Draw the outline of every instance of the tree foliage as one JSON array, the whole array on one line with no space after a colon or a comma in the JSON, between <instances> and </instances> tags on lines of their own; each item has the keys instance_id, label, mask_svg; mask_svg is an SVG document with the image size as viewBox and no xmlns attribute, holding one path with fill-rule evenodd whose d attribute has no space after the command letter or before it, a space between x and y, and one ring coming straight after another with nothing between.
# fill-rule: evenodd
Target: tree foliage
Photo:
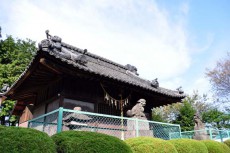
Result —
<instances>
[{"instance_id":1,"label":"tree foliage","mask_svg":"<svg viewBox=\"0 0 230 153\"><path fill-rule=\"evenodd\" d=\"M161 113L162 112L157 112L155 110L153 114L152 112L152 119L153 121L162 122L167 122L163 117Z\"/></svg>"},{"instance_id":2,"label":"tree foliage","mask_svg":"<svg viewBox=\"0 0 230 153\"><path fill-rule=\"evenodd\" d=\"M25 69L28 64L31 60L36 51L35 42L28 39L27 40L15 39L11 36L6 36L8 37L4 40L1 40L0 43L0 86L4 85L2 84L4 83L8 83L10 86L14 82Z\"/></svg>"},{"instance_id":3,"label":"tree foliage","mask_svg":"<svg viewBox=\"0 0 230 153\"><path fill-rule=\"evenodd\" d=\"M153 121L166 122L170 122L174 120L175 118L179 113L179 109L181 108L182 104L183 103L173 103L175 104L168 105L161 107L157 107L152 109L152 119Z\"/></svg>"},{"instance_id":4,"label":"tree foliage","mask_svg":"<svg viewBox=\"0 0 230 153\"><path fill-rule=\"evenodd\" d=\"M219 128L229 128L230 126L230 115L218 110L217 108L215 108L208 110L209 111L203 113L202 116L203 121L206 123L212 124L211 125L212 127Z\"/></svg>"},{"instance_id":5,"label":"tree foliage","mask_svg":"<svg viewBox=\"0 0 230 153\"><path fill-rule=\"evenodd\" d=\"M228 57L217 62L216 67L212 69L208 69L206 75L208 77L213 89L213 90L219 98L229 98L230 94L230 53L228 53L227 56Z\"/></svg>"},{"instance_id":6,"label":"tree foliage","mask_svg":"<svg viewBox=\"0 0 230 153\"><path fill-rule=\"evenodd\" d=\"M187 101L189 101L194 109L195 109L197 113L201 115L202 113L207 111L211 108L211 104L210 104L206 101L208 101L207 95L206 94L200 95L198 91L194 91L193 94L193 95L186 97L187 99Z\"/></svg>"},{"instance_id":7,"label":"tree foliage","mask_svg":"<svg viewBox=\"0 0 230 153\"><path fill-rule=\"evenodd\" d=\"M201 114L206 111L209 110L210 107L208 103L207 102L207 95L199 95L198 91L194 91L194 92L191 96L187 96L182 102L182 103L176 103L169 105L161 107L153 108L152 111L152 119L155 121L171 122L177 119L178 115L180 115L180 110L182 106L183 108L183 102L186 101L190 103L192 107L196 110L197 113Z\"/></svg>"},{"instance_id":8,"label":"tree foliage","mask_svg":"<svg viewBox=\"0 0 230 153\"><path fill-rule=\"evenodd\" d=\"M29 39L24 40L20 39L15 39L11 36L6 36L8 37L4 40L0 40L0 88L2 88L3 84L9 84L7 85L11 86L25 69L28 64L29 63L36 52L35 42ZM2 112L1 110L0 115L1 119L5 118L5 116L8 116L14 105L14 102L9 100L5 100L2 105L3 107Z\"/></svg>"},{"instance_id":9,"label":"tree foliage","mask_svg":"<svg viewBox=\"0 0 230 153\"><path fill-rule=\"evenodd\" d=\"M195 110L192 106L191 101L190 103L189 99L184 99L182 106L179 111L179 114L173 122L173 123L180 124L182 132L183 131L189 131L193 130L194 126L194 123L193 118L196 111Z\"/></svg>"}]
</instances>

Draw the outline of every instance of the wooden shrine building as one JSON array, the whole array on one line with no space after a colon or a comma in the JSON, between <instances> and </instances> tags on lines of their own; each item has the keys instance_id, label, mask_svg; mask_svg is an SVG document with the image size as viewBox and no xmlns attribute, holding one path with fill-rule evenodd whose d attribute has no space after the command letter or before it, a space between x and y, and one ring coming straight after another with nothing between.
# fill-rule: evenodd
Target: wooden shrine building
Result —
<instances>
[{"instance_id":1,"label":"wooden shrine building","mask_svg":"<svg viewBox=\"0 0 230 153\"><path fill-rule=\"evenodd\" d=\"M20 123L26 122L28 120L62 107L69 109L73 109L75 107L81 107L83 111L93 112L112 115L120 115L121 111L121 102L124 106L124 112L134 106L139 98L144 98L146 101L145 112L151 116L151 108L179 102L186 96L181 90L171 90L160 87L157 80L151 81L146 80L139 77L137 72L137 68L129 64L125 66L119 64L91 53L86 50L81 49L62 42L62 39L56 36L51 36L47 31L47 39L41 41L36 55L32 61L18 79L2 96L17 101L12 113L14 115L20 116Z\"/></svg>"}]
</instances>

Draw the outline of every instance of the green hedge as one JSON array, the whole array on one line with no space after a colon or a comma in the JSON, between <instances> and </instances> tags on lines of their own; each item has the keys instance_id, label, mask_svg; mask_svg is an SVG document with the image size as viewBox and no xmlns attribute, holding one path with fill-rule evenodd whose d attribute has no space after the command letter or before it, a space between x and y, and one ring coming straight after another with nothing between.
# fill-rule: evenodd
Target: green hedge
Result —
<instances>
[{"instance_id":1,"label":"green hedge","mask_svg":"<svg viewBox=\"0 0 230 153\"><path fill-rule=\"evenodd\" d=\"M197 140L189 139L176 139L172 140L169 140L169 142L171 142L176 148L178 152L179 153L208 153L208 150L205 144Z\"/></svg>"},{"instance_id":2,"label":"green hedge","mask_svg":"<svg viewBox=\"0 0 230 153\"><path fill-rule=\"evenodd\" d=\"M7 153L54 153L55 151L55 145L51 138L45 133L34 129L25 128L15 127L5 127L4 130L0 130L0 152Z\"/></svg>"},{"instance_id":3,"label":"green hedge","mask_svg":"<svg viewBox=\"0 0 230 153\"><path fill-rule=\"evenodd\" d=\"M156 138L148 137L136 137L138 138L133 138L125 140L125 141L131 148L133 152L134 153L177 153L176 149L173 144L165 140Z\"/></svg>"},{"instance_id":4,"label":"green hedge","mask_svg":"<svg viewBox=\"0 0 230 153\"><path fill-rule=\"evenodd\" d=\"M224 142L230 149L230 139L226 140Z\"/></svg>"},{"instance_id":5,"label":"green hedge","mask_svg":"<svg viewBox=\"0 0 230 153\"><path fill-rule=\"evenodd\" d=\"M202 140L202 141L206 146L207 147L209 152L207 153L230 153L230 149L226 144L219 142L211 140Z\"/></svg>"},{"instance_id":6,"label":"green hedge","mask_svg":"<svg viewBox=\"0 0 230 153\"><path fill-rule=\"evenodd\" d=\"M0 125L0 130L6 129L5 128L5 126Z\"/></svg>"},{"instance_id":7,"label":"green hedge","mask_svg":"<svg viewBox=\"0 0 230 153\"><path fill-rule=\"evenodd\" d=\"M59 133L52 136L52 138L56 144L58 153L132 153L131 149L126 143L119 139L115 137L104 134L92 132L80 131L66 131Z\"/></svg>"}]
</instances>

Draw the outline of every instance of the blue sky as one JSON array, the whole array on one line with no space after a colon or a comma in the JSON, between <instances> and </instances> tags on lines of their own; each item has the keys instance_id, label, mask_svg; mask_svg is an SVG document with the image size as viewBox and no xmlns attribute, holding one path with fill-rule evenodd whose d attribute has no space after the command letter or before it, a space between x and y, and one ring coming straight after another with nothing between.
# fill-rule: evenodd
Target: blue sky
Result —
<instances>
[{"instance_id":1,"label":"blue sky","mask_svg":"<svg viewBox=\"0 0 230 153\"><path fill-rule=\"evenodd\" d=\"M176 0L172 1L166 0L77 0L56 1L36 0L31 1L27 0L16 0L12 1L4 0L0 0L0 24L2 27L2 34L4 39L6 34L23 39L28 38L39 42L45 38L45 30L49 29L51 34L60 36L65 42L80 48L86 48L91 52L107 58L124 65L129 63L136 66L141 77L151 80L158 78L161 87L173 89L182 86L186 93L191 93L195 90L199 90L200 94L204 93L211 94L209 82L205 75L206 69L214 67L217 60L225 57L230 48L230 10L230 1L226 0Z\"/></svg>"}]
</instances>

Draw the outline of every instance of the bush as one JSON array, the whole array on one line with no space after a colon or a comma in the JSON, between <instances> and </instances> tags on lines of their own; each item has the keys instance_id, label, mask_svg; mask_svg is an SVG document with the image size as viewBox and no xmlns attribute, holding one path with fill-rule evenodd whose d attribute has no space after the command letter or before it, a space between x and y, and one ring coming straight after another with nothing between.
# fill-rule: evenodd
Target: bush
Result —
<instances>
[{"instance_id":1,"label":"bush","mask_svg":"<svg viewBox=\"0 0 230 153\"><path fill-rule=\"evenodd\" d=\"M92 132L80 131L66 131L59 133L52 136L52 138L56 144L58 153L132 153L131 149L126 143L119 139L115 137L104 134Z\"/></svg>"},{"instance_id":2,"label":"bush","mask_svg":"<svg viewBox=\"0 0 230 153\"><path fill-rule=\"evenodd\" d=\"M206 146L208 149L208 153L230 153L230 149L226 144L219 142L211 140L202 140L202 141Z\"/></svg>"},{"instance_id":3,"label":"bush","mask_svg":"<svg viewBox=\"0 0 230 153\"><path fill-rule=\"evenodd\" d=\"M14 153L54 153L55 151L55 145L51 138L45 133L34 129L25 128L15 127L3 127L4 130L0 130L0 152L9 153L7 152Z\"/></svg>"},{"instance_id":4,"label":"bush","mask_svg":"<svg viewBox=\"0 0 230 153\"><path fill-rule=\"evenodd\" d=\"M224 142L230 149L230 139L226 140Z\"/></svg>"},{"instance_id":5,"label":"bush","mask_svg":"<svg viewBox=\"0 0 230 153\"><path fill-rule=\"evenodd\" d=\"M157 138L147 137L136 137L138 138L133 138L125 140L125 141L131 148L133 152L134 153L177 153L176 148L169 142L165 140Z\"/></svg>"},{"instance_id":6,"label":"bush","mask_svg":"<svg viewBox=\"0 0 230 153\"><path fill-rule=\"evenodd\" d=\"M208 153L208 150L206 146L201 142L197 140L189 139L175 139L173 140L169 140L175 147L178 152L179 153Z\"/></svg>"},{"instance_id":7,"label":"bush","mask_svg":"<svg viewBox=\"0 0 230 153\"><path fill-rule=\"evenodd\" d=\"M5 127L5 126L0 125L0 131L6 128Z\"/></svg>"}]
</instances>

